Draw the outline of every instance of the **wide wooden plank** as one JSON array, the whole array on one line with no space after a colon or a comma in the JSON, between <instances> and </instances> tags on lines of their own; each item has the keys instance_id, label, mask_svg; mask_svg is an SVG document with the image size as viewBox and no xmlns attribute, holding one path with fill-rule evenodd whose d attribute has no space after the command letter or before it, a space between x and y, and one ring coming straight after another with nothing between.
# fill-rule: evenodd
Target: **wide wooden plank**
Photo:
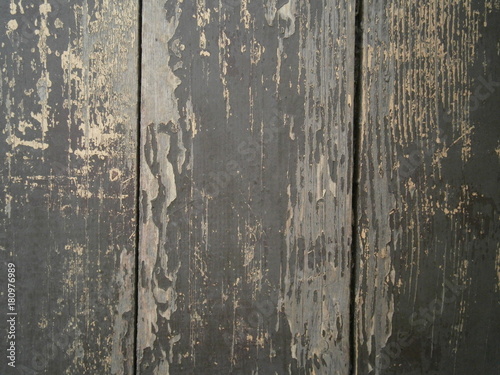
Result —
<instances>
[{"instance_id":1,"label":"wide wooden plank","mask_svg":"<svg viewBox=\"0 0 500 375\"><path fill-rule=\"evenodd\" d=\"M133 374L135 248L137 116L138 90L138 0L108 1L28 0L24 1L3 1L0 6L0 109L2 125L0 135L0 229L1 237L0 258L1 318L0 323L2 355L0 373L5 374ZM15 266L15 291L15 304L7 305L7 278ZM15 354L5 349L15 347ZM14 325L6 321L15 317Z\"/></svg>"},{"instance_id":2,"label":"wide wooden plank","mask_svg":"<svg viewBox=\"0 0 500 375\"><path fill-rule=\"evenodd\" d=\"M199 0L195 1L153 0L144 3L143 14L140 235L138 350L138 374L349 374L350 254L351 232L352 134L355 1Z\"/></svg>"},{"instance_id":3,"label":"wide wooden plank","mask_svg":"<svg viewBox=\"0 0 500 375\"><path fill-rule=\"evenodd\" d=\"M500 249L499 192L499 127L500 71L499 64L500 6L498 1L386 1L366 0L364 4L361 90L358 225L356 240L358 248L356 306L356 374L500 374L499 269Z\"/></svg>"}]
</instances>

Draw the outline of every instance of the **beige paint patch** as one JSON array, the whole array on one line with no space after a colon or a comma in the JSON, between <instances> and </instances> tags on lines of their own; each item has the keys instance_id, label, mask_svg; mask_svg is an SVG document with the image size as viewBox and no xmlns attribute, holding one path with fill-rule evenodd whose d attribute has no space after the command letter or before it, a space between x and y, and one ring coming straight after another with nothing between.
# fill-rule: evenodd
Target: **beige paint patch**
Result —
<instances>
[{"instance_id":1,"label":"beige paint patch","mask_svg":"<svg viewBox=\"0 0 500 375\"><path fill-rule=\"evenodd\" d=\"M18 29L18 25L17 20L9 20L7 24L7 31L8 33Z\"/></svg>"},{"instance_id":2,"label":"beige paint patch","mask_svg":"<svg viewBox=\"0 0 500 375\"><path fill-rule=\"evenodd\" d=\"M11 134L12 135L9 135L6 141L12 148L17 148L18 146L22 146L27 147L33 149L39 149L44 150L48 148L48 144L42 141L32 140L30 141L21 139L15 135Z\"/></svg>"}]
</instances>

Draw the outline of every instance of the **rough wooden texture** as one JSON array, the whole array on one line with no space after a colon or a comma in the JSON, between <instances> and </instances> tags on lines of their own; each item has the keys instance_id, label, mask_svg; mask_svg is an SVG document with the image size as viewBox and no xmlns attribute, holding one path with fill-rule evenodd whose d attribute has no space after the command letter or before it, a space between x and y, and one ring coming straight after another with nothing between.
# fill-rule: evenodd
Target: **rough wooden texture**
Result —
<instances>
[{"instance_id":1,"label":"rough wooden texture","mask_svg":"<svg viewBox=\"0 0 500 375\"><path fill-rule=\"evenodd\" d=\"M354 59L354 2L199 0L195 2L154 0L143 3L143 62L141 140L141 189L138 374L349 374L349 303L351 223L353 73Z\"/></svg>"},{"instance_id":2,"label":"rough wooden texture","mask_svg":"<svg viewBox=\"0 0 500 375\"><path fill-rule=\"evenodd\" d=\"M499 248L499 125L500 73L499 64L500 6L498 1L368 1L364 2L363 28L359 191L358 214L358 250L356 302L356 374L499 374L500 370Z\"/></svg>"},{"instance_id":3,"label":"rough wooden texture","mask_svg":"<svg viewBox=\"0 0 500 375\"><path fill-rule=\"evenodd\" d=\"M354 98L355 1L305 0L144 0L141 16L138 0L13 0L0 3L0 181L0 327L2 342L10 325L5 317L15 316L16 369L8 366L3 345L0 374L111 374L170 375L186 374L339 375L356 374L441 375L500 374L500 221L498 216L500 168L500 4L498 0L357 1L362 9L358 93ZM8 273L15 263L15 315L8 315ZM139 15L142 19L142 98L138 97ZM356 189L356 237L351 247L353 185ZM141 140L137 140L138 102L141 100ZM353 149L353 130L359 123L357 148ZM139 176L140 202L135 201Z\"/></svg>"},{"instance_id":4,"label":"rough wooden texture","mask_svg":"<svg viewBox=\"0 0 500 375\"><path fill-rule=\"evenodd\" d=\"M7 374L133 374L134 311L136 143L138 88L138 2L134 0L110 1L11 1L0 4L0 105L2 128L0 135L0 213L1 237L0 260L2 354L0 373ZM10 261L16 265L17 352L15 369L7 365L5 344L7 265Z\"/></svg>"}]
</instances>

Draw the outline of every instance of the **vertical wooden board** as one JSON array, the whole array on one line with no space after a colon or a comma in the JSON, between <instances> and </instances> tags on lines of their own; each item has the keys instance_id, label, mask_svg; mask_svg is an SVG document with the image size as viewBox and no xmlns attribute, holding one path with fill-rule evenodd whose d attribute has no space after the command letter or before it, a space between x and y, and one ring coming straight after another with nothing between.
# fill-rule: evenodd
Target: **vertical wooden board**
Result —
<instances>
[{"instance_id":1,"label":"vertical wooden board","mask_svg":"<svg viewBox=\"0 0 500 375\"><path fill-rule=\"evenodd\" d=\"M3 1L0 7L0 102L2 126L0 133L0 214L1 236L0 259L1 316L0 323L2 355L0 369L1 374L133 374L135 246L135 218L138 80L138 2L133 0L117 1L70 1L66 0L20 1ZM8 310L7 276L9 263L15 264L15 310ZM6 354L11 345L15 341L15 369ZM15 317L15 338L7 338L6 333L12 333L11 324L6 321ZM8 311L18 315L7 316Z\"/></svg>"},{"instance_id":2,"label":"vertical wooden board","mask_svg":"<svg viewBox=\"0 0 500 375\"><path fill-rule=\"evenodd\" d=\"M499 41L500 10L498 1L368 1L364 2L361 95L360 159L357 245L358 249L356 303L356 374L500 374L499 273L499 160L500 132L498 127L500 90Z\"/></svg>"},{"instance_id":3,"label":"vertical wooden board","mask_svg":"<svg viewBox=\"0 0 500 375\"><path fill-rule=\"evenodd\" d=\"M353 70L354 62L354 1L281 1L198 0L194 2L156 0L144 3L143 16L140 235L138 347L138 373L144 374L347 374L349 370L349 303L351 223Z\"/></svg>"}]
</instances>

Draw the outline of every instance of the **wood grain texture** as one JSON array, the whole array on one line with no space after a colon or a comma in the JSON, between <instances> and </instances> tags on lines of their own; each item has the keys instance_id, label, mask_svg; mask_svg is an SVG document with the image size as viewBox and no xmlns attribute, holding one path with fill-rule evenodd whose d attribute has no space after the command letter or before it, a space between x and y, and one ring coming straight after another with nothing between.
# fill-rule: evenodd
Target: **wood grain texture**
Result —
<instances>
[{"instance_id":1,"label":"wood grain texture","mask_svg":"<svg viewBox=\"0 0 500 375\"><path fill-rule=\"evenodd\" d=\"M356 316L356 374L500 374L499 269L499 135L500 70L499 65L500 6L498 1L384 1L366 0L364 4L362 62L359 197L358 210Z\"/></svg>"},{"instance_id":2,"label":"wood grain texture","mask_svg":"<svg viewBox=\"0 0 500 375\"><path fill-rule=\"evenodd\" d=\"M354 61L354 1L276 1L198 0L194 2L153 0L143 3L143 63L141 141L141 191L138 368L138 374L349 374L349 303L351 223L353 73Z\"/></svg>"},{"instance_id":3,"label":"wood grain texture","mask_svg":"<svg viewBox=\"0 0 500 375\"><path fill-rule=\"evenodd\" d=\"M72 1L65 0L19 1L2 1L0 8L0 107L2 127L0 134L0 221L2 237L0 260L2 355L0 373L8 374L132 374L134 330L135 218L138 80L138 2L134 0ZM16 368L8 367L4 354L7 262L16 264L17 300Z\"/></svg>"}]
</instances>

